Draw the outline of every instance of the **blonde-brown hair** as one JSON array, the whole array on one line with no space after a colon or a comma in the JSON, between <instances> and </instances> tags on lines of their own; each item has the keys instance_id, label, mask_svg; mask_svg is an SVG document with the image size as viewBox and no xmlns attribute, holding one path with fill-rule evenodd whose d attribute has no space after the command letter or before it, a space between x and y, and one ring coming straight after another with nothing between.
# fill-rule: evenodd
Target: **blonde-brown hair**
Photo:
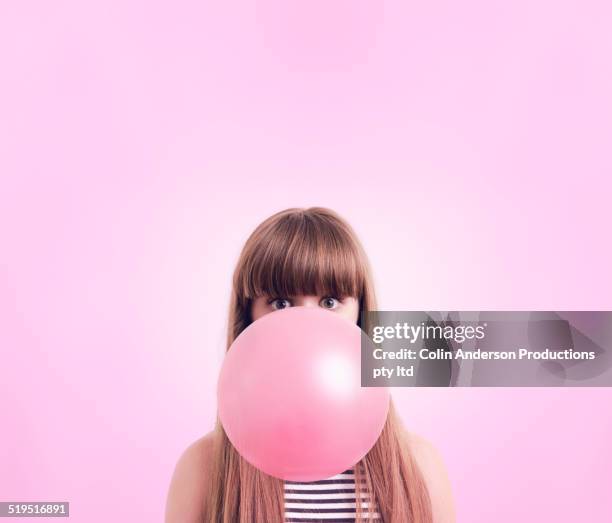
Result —
<instances>
[{"instance_id":1,"label":"blonde-brown hair","mask_svg":"<svg viewBox=\"0 0 612 523\"><path fill-rule=\"evenodd\" d=\"M328 295L336 297L352 296L358 298L361 312L376 309L376 301L367 258L351 227L333 211L318 206L305 209L293 208L278 212L261 223L246 241L234 273L228 327L227 350L235 339L251 322L251 302L258 296L288 297L298 295ZM369 521L372 512L363 507L361 494L365 493L376 506L385 523L432 523L431 505L425 482L414 458L399 419L391 402L386 424L375 445L355 467L357 521ZM284 482L259 471L240 456L231 443L217 417L214 439L210 486L204 505L204 522L210 523L280 523L284 521Z\"/></svg>"}]
</instances>

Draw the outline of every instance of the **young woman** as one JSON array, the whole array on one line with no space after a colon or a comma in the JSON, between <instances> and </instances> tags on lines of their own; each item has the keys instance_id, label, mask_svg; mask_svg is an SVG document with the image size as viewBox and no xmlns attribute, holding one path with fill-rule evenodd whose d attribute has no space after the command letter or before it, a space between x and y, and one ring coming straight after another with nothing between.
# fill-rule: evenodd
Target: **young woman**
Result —
<instances>
[{"instance_id":1,"label":"young woman","mask_svg":"<svg viewBox=\"0 0 612 523\"><path fill-rule=\"evenodd\" d=\"M443 464L436 451L423 439L405 431L391 403L385 427L375 445L361 461L344 473L319 482L305 483L284 482L261 472L241 458L228 439L218 419L214 430L191 445L179 459L169 489L166 512L166 523L250 523L380 521L387 523L453 523L455 519L450 486ZM367 258L351 227L332 210L316 207L305 209L288 209L272 216L259 225L246 242L234 273L230 307L227 346L253 321L276 310L293 306L321 307L359 324L360 311L377 309Z\"/></svg>"}]
</instances>

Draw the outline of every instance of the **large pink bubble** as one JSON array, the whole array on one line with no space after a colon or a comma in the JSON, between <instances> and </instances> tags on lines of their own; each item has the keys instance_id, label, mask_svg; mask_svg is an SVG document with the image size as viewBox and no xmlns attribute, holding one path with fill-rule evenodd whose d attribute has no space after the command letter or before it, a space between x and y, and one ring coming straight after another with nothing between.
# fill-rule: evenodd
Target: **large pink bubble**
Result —
<instances>
[{"instance_id":1,"label":"large pink bubble","mask_svg":"<svg viewBox=\"0 0 612 523\"><path fill-rule=\"evenodd\" d=\"M231 442L242 457L263 472L281 479L297 481L314 481L330 477L352 467L371 449L380 435L388 413L389 393L385 387L361 388L360 380L361 330L356 325L333 313L319 308L293 307L265 315L246 328L230 347L222 367L218 384L218 404L220 420Z\"/></svg>"}]
</instances>

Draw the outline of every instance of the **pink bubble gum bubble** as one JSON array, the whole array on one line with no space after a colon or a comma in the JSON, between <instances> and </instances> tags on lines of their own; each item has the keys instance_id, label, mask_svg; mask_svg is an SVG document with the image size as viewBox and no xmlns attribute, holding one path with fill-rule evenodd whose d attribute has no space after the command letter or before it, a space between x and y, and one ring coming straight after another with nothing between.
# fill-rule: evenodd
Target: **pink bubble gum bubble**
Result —
<instances>
[{"instance_id":1,"label":"pink bubble gum bubble","mask_svg":"<svg viewBox=\"0 0 612 523\"><path fill-rule=\"evenodd\" d=\"M277 478L296 481L314 481L330 477L350 468L366 455L382 432L389 408L389 392L385 387L367 388L360 385L361 331L359 327L334 313L317 308L293 307L267 314L248 326L233 343L224 359L218 383L218 401L219 417L228 437L241 456L258 469Z\"/></svg>"}]
</instances>

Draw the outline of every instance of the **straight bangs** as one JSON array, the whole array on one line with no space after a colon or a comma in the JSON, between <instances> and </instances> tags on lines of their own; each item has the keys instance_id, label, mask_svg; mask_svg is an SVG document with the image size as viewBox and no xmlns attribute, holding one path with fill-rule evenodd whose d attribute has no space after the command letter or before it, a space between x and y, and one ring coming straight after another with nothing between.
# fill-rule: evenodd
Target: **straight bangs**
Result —
<instances>
[{"instance_id":1,"label":"straight bangs","mask_svg":"<svg viewBox=\"0 0 612 523\"><path fill-rule=\"evenodd\" d=\"M332 216L302 213L284 215L266 228L266 222L260 231L256 231L251 239L251 245L247 246L241 272L237 275L236 288L243 298L252 299L264 295L275 297L289 297L299 295L328 295L340 298L350 296L361 300L368 275L360 247L354 240L352 234Z\"/></svg>"}]
</instances>

